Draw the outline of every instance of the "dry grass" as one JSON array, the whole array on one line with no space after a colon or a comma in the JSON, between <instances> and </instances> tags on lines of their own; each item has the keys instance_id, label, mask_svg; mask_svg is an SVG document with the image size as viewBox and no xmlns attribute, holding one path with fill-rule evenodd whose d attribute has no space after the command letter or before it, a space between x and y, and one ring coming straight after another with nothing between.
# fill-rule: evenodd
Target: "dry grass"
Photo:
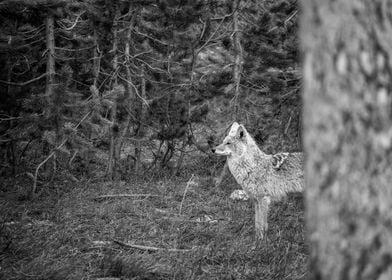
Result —
<instances>
[{"instance_id":1,"label":"dry grass","mask_svg":"<svg viewBox=\"0 0 392 280\"><path fill-rule=\"evenodd\" d=\"M46 190L33 202L25 201L18 190L22 188L14 179L3 182L0 205L0 279L92 279L102 277L117 277L123 279L306 279L307 273L308 249L304 239L303 198L289 197L286 203L273 204L269 218L270 226L266 242L256 243L254 237L254 211L250 202L233 202L228 199L231 191L237 187L232 181L226 180L221 188L214 188L208 180L200 180L195 184L189 184L184 200L184 190L190 177L146 181L130 180L126 182L110 183L99 181L84 181L78 184L67 182L57 182ZM113 240L165 249L193 249L189 251L170 252L164 249L152 252L125 247L114 243L94 243L94 241L109 241ZM140 193L156 195L151 197L115 198L93 200L98 195L121 193L134 194Z\"/></svg>"}]
</instances>

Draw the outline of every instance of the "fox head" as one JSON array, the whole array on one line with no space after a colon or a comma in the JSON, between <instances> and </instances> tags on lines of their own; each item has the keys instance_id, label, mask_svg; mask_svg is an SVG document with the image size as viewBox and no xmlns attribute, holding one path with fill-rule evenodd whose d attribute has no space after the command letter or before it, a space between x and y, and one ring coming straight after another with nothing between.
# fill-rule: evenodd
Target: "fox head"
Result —
<instances>
[{"instance_id":1,"label":"fox head","mask_svg":"<svg viewBox=\"0 0 392 280\"><path fill-rule=\"evenodd\" d=\"M248 134L246 130L243 125L241 125L236 122L234 122L231 127L230 131L221 144L212 149L212 152L216 154L230 157L232 156L236 157L241 156L247 149L248 139Z\"/></svg>"}]
</instances>

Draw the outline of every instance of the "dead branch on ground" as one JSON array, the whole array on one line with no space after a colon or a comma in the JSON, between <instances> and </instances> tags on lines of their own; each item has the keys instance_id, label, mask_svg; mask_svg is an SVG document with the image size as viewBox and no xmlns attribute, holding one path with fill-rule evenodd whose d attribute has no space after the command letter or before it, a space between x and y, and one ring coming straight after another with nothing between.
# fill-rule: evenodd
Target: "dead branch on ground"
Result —
<instances>
[{"instance_id":1,"label":"dead branch on ground","mask_svg":"<svg viewBox=\"0 0 392 280\"><path fill-rule=\"evenodd\" d=\"M101 200L113 198L133 198L146 197L144 198L153 197L158 197L161 195L147 194L109 194L107 195L101 195L94 198L94 200Z\"/></svg>"},{"instance_id":2,"label":"dead branch on ground","mask_svg":"<svg viewBox=\"0 0 392 280\"><path fill-rule=\"evenodd\" d=\"M145 251L154 252L162 251L173 252L189 252L195 249L191 248L193 249L179 249L167 248L163 248L148 246L133 244L127 243L117 240L113 239L113 242L119 245L126 247L137 249Z\"/></svg>"}]
</instances>

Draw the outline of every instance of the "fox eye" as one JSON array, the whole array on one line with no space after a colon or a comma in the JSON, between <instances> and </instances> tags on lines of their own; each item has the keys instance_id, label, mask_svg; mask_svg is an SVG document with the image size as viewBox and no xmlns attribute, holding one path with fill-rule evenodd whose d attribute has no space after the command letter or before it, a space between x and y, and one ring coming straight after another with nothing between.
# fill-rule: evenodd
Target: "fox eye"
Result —
<instances>
[{"instance_id":1,"label":"fox eye","mask_svg":"<svg viewBox=\"0 0 392 280\"><path fill-rule=\"evenodd\" d=\"M226 145L230 145L231 143L232 142L227 142Z\"/></svg>"}]
</instances>

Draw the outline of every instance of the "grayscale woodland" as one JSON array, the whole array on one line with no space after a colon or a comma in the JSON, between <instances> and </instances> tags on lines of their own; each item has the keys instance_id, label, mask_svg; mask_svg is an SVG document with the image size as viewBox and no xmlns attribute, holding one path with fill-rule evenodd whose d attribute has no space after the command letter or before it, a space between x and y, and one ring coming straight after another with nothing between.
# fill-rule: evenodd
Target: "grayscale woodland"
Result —
<instances>
[{"instance_id":1,"label":"grayscale woodland","mask_svg":"<svg viewBox=\"0 0 392 280\"><path fill-rule=\"evenodd\" d=\"M176 0L2 0L0 4L0 195L0 279L297 279L392 279L391 217L392 201L392 129L391 61L392 51L392 8L389 1L203 0L186 1ZM280 201L272 201L268 215L268 228L262 241L255 240L255 209L251 201L234 201L229 198L240 187L227 170L224 157L213 154L210 149L221 144L233 122L241 122L265 154L281 154L276 159L284 161L286 153L305 152L305 195L291 194Z\"/></svg>"},{"instance_id":2,"label":"grayscale woodland","mask_svg":"<svg viewBox=\"0 0 392 280\"><path fill-rule=\"evenodd\" d=\"M162 0L111 1L105 0L4 0L0 5L0 112L0 279L305 279L307 274L308 248L305 240L303 196L290 196L284 201L272 203L269 213L269 229L264 243L255 242L254 209L250 201L232 201L229 194L240 188L225 167L225 158L211 154L211 148L219 144L234 121L243 123L265 153L272 153L301 151L301 75L298 32L299 7L296 0L241 1L211 0L184 1Z\"/></svg>"}]
</instances>

